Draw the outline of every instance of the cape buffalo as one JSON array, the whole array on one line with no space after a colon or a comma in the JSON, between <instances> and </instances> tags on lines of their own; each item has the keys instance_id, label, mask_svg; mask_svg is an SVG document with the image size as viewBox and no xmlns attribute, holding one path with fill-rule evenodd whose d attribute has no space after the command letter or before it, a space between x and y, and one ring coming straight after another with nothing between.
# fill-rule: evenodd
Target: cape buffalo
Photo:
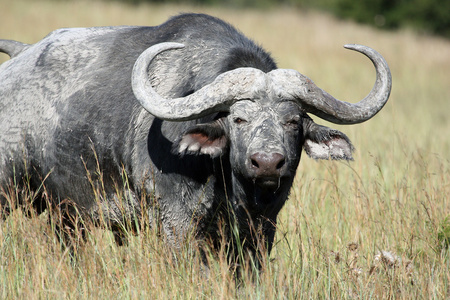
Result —
<instances>
[{"instance_id":1,"label":"cape buffalo","mask_svg":"<svg viewBox=\"0 0 450 300\"><path fill-rule=\"evenodd\" d=\"M59 29L33 45L6 40L0 40L0 50L10 55L11 59L0 66L0 168L1 204L7 206L7 187L25 185L35 192L45 190L55 206L71 202L69 215L76 211L92 220L102 218L113 227L121 225L124 219L145 215L154 216L155 208L162 229L169 242L177 245L193 230L201 240L208 238L215 245L220 239L218 225L222 220L234 220L240 243L250 253L256 254L258 232L262 236L269 253L273 242L278 214L287 199L300 158L302 149L313 159L352 159L353 145L343 133L314 123L307 112L337 124L353 124L363 122L374 116L388 100L391 88L391 75L385 60L376 51L361 45L344 46L366 55L374 64L377 78L374 87L367 97L355 104L339 101L315 85L310 79L294 70L278 68L269 54L226 22L204 14L181 14L156 27L111 27ZM41 197L35 196L33 204L40 210L46 208Z\"/></svg>"}]
</instances>

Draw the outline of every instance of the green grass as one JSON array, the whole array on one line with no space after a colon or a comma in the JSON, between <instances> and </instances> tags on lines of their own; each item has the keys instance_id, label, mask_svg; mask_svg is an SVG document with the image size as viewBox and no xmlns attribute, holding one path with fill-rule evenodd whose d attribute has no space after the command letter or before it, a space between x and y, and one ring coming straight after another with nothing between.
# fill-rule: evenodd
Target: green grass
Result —
<instances>
[{"instance_id":1,"label":"green grass","mask_svg":"<svg viewBox=\"0 0 450 300\"><path fill-rule=\"evenodd\" d=\"M63 298L82 299L93 298L210 299L282 299L316 298L335 299L344 298L443 299L450 295L450 252L448 248L450 176L450 41L426 36L419 36L407 31L387 32L336 20L326 15L282 8L270 11L262 11L158 5L125 6L114 2L60 1L14 1L0 0L0 37L34 43L54 29L62 27L116 25L120 24L155 25L182 11L201 11L224 18L271 51L281 67L295 69L308 76L320 86L338 98L353 102L365 96L373 85L375 74L369 61L361 55L342 49L344 43L358 43L371 46L384 55L391 68L393 79L391 98L384 109L373 119L360 125L340 126L324 123L346 133L356 146L355 161L348 163L312 160L304 155L288 202L279 216L275 247L262 272L252 281L245 272L241 281L235 281L222 253L210 258L210 273L207 277L195 254L195 247L189 244L174 252L152 228L130 237L128 246L118 247L111 232L96 227L87 236L86 246L80 247L75 260L61 245L45 213L39 217L27 218L22 211L16 210L7 218L0 220L0 298ZM7 55L0 55L0 61L6 61Z\"/></svg>"}]
</instances>

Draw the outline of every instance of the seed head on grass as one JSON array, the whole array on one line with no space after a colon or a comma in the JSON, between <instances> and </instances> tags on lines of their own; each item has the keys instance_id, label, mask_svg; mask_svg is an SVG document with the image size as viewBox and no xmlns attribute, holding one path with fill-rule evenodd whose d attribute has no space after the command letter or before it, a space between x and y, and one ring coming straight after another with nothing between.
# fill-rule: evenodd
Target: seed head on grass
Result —
<instances>
[{"instance_id":1,"label":"seed head on grass","mask_svg":"<svg viewBox=\"0 0 450 300\"><path fill-rule=\"evenodd\" d=\"M357 251L359 246L356 242L351 242L347 245L347 249L352 252Z\"/></svg>"},{"instance_id":2,"label":"seed head on grass","mask_svg":"<svg viewBox=\"0 0 450 300\"><path fill-rule=\"evenodd\" d=\"M341 257L339 252L337 251L331 251L330 254L330 258L332 258L336 264L339 264L341 261Z\"/></svg>"},{"instance_id":3,"label":"seed head on grass","mask_svg":"<svg viewBox=\"0 0 450 300\"><path fill-rule=\"evenodd\" d=\"M385 267L389 268L398 267L400 259L397 255L391 252L382 250L375 255L374 260L374 264L375 266L379 266L381 264Z\"/></svg>"}]
</instances>

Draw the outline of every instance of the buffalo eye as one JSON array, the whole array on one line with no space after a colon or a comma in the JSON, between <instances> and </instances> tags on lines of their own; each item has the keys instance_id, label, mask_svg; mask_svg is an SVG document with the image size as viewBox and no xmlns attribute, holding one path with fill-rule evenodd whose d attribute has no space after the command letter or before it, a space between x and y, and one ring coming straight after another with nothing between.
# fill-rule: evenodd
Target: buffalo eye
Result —
<instances>
[{"instance_id":1,"label":"buffalo eye","mask_svg":"<svg viewBox=\"0 0 450 300\"><path fill-rule=\"evenodd\" d=\"M235 118L233 119L235 120L233 120L235 124L242 124L247 123L247 120L237 117Z\"/></svg>"},{"instance_id":2,"label":"buffalo eye","mask_svg":"<svg viewBox=\"0 0 450 300\"><path fill-rule=\"evenodd\" d=\"M290 119L284 123L284 126L291 129L298 129L300 120L299 119L298 117Z\"/></svg>"}]
</instances>

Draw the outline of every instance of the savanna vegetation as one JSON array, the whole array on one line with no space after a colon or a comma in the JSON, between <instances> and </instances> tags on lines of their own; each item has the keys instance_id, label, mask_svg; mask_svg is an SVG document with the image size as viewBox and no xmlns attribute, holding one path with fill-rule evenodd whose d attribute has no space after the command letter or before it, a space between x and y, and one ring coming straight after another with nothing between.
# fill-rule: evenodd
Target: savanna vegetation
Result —
<instances>
[{"instance_id":1,"label":"savanna vegetation","mask_svg":"<svg viewBox=\"0 0 450 300\"><path fill-rule=\"evenodd\" d=\"M172 249L158 233L157 227L143 229L138 235L130 233L127 245L118 247L111 232L100 227L92 228L86 235L86 241L72 253L61 245L55 230L57 211L46 212L38 216L25 209L16 209L0 220L0 299L39 299L43 298L100 299L303 299L444 299L450 297L450 75L450 42L444 39L417 35L409 31L381 31L314 12L282 8L260 11L240 9L154 4L125 5L118 2L0 0L0 38L13 39L28 43L35 43L54 29L62 27L114 25L155 25L180 12L192 11L209 13L229 21L272 52L280 67L296 69L314 80L318 85L339 98L354 102L364 97L373 85L375 74L371 63L364 56L342 49L344 43L357 43L371 46L384 55L391 68L393 79L391 98L384 109L370 121L359 125L346 126L326 125L337 128L347 134L356 147L353 162L313 161L304 155L299 167L290 198L279 216L275 247L270 256L265 258L262 272L254 272L251 265L241 264L249 272L242 272L236 279L225 260L226 253L209 254L209 275L198 261L194 244L187 243L179 249ZM28 191L5 190L11 202L20 194ZM1 54L0 62L7 60L8 56Z\"/></svg>"}]
</instances>

